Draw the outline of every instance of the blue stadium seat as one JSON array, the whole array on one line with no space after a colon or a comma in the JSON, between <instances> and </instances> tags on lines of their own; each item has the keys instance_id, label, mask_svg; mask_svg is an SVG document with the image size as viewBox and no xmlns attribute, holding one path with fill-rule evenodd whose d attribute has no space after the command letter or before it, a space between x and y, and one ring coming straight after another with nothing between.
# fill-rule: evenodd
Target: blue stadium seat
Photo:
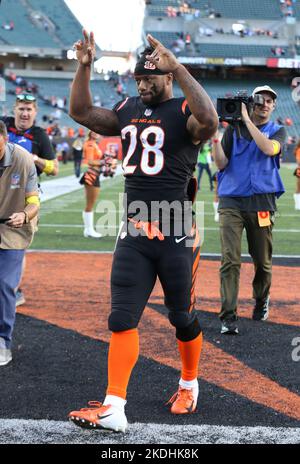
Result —
<instances>
[{"instance_id":1,"label":"blue stadium seat","mask_svg":"<svg viewBox=\"0 0 300 464\"><path fill-rule=\"evenodd\" d=\"M82 27L78 21L70 10L64 2L60 0L28 0L28 2L35 10L40 11L44 14L48 16L56 27L55 33L59 38L65 47L70 47L81 37L82 33Z\"/></svg>"},{"instance_id":2,"label":"blue stadium seat","mask_svg":"<svg viewBox=\"0 0 300 464\"><path fill-rule=\"evenodd\" d=\"M1 5L1 26L12 21L14 22L14 29L10 30L0 29L0 38L4 44L11 45L39 47L41 48L52 47L56 48L59 46L53 40L51 36L43 29L38 28L33 22L28 11L20 0L12 2L5 2L5 5Z\"/></svg>"}]
</instances>

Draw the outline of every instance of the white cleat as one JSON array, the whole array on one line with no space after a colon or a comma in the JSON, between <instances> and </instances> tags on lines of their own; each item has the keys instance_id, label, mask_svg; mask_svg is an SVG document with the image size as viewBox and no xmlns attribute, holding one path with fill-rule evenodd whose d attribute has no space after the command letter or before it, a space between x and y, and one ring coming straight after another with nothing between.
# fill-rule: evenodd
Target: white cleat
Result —
<instances>
[{"instance_id":1,"label":"white cleat","mask_svg":"<svg viewBox=\"0 0 300 464\"><path fill-rule=\"evenodd\" d=\"M92 408L85 408L79 411L74 411L69 414L69 418L77 425L84 428L100 429L104 429L110 431L126 433L125 432L128 426L127 419L123 408L111 405L107 405L103 406L101 403L95 402L91 402L88 404L92 404Z\"/></svg>"}]
</instances>

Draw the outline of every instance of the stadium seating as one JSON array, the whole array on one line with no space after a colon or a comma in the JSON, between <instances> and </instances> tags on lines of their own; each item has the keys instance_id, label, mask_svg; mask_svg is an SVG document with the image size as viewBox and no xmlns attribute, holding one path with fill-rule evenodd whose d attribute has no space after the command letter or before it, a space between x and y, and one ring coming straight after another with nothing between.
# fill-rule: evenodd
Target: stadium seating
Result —
<instances>
[{"instance_id":1,"label":"stadium seating","mask_svg":"<svg viewBox=\"0 0 300 464\"><path fill-rule=\"evenodd\" d=\"M213 10L221 15L221 17L227 18L244 19L259 19L266 18L269 20L280 20L282 17L279 4L276 0L254 0L247 2L246 1L242 2L239 0L211 0L208 2L198 1L190 1L189 4L192 9L199 9L201 17L209 16L209 12ZM152 0L150 5L147 6L147 12L149 16L167 16L166 10L168 6L178 7L178 2L174 1L168 1ZM295 7L296 11L300 16L300 6ZM207 5L209 3L209 8Z\"/></svg>"},{"instance_id":2,"label":"stadium seating","mask_svg":"<svg viewBox=\"0 0 300 464\"><path fill-rule=\"evenodd\" d=\"M60 0L28 0L28 2L35 10L40 11L44 14L48 16L56 27L55 33L59 38L65 47L71 47L76 40L81 36L82 27L78 21L74 16L65 3Z\"/></svg>"},{"instance_id":3,"label":"stadium seating","mask_svg":"<svg viewBox=\"0 0 300 464\"><path fill-rule=\"evenodd\" d=\"M231 0L211 0L208 2L211 9L219 13L225 18L248 19L261 19L265 18L269 20L276 20L281 19L281 14L279 6L279 2L272 0L253 0L249 1ZM191 7L200 9L201 10L206 2L199 1L190 2Z\"/></svg>"},{"instance_id":4,"label":"stadium seating","mask_svg":"<svg viewBox=\"0 0 300 464\"><path fill-rule=\"evenodd\" d=\"M29 0L25 3L19 0L13 1L6 1L1 10L0 44L13 45L46 48L70 48L73 44L81 35L82 28L80 24L66 5L62 0ZM32 12L39 12L43 15L48 17L55 28L53 32L44 28L42 21L38 27L38 23L33 21L32 16ZM6 30L3 26L10 23L10 21L14 21L14 28L11 30Z\"/></svg>"},{"instance_id":5,"label":"stadium seating","mask_svg":"<svg viewBox=\"0 0 300 464\"><path fill-rule=\"evenodd\" d=\"M35 26L31 20L29 12L19 0L12 2L5 2L5 9L3 4L1 10L1 21L0 38L6 45L31 46L37 46L42 48L49 47L57 48L59 46L53 40L51 36L43 29L40 29ZM8 24L10 21L14 22L14 30L5 30L3 27L4 24Z\"/></svg>"},{"instance_id":6,"label":"stadium seating","mask_svg":"<svg viewBox=\"0 0 300 464\"><path fill-rule=\"evenodd\" d=\"M174 32L162 31L147 31L147 35L149 33L155 37L161 42L168 48L172 48L173 43L178 39L178 33Z\"/></svg>"},{"instance_id":7,"label":"stadium seating","mask_svg":"<svg viewBox=\"0 0 300 464\"><path fill-rule=\"evenodd\" d=\"M268 84L278 92L278 103L273 115L273 120L280 116L284 120L287 116L293 120L293 125L287 128L289 135L298 137L300 130L299 108L292 98L292 92L289 86L277 80L273 82L269 81L233 80L229 79L223 80L219 80L207 79L200 82L216 104L217 97L223 97L227 94L234 94L240 90L246 90L249 95L255 86ZM49 96L54 95L60 97L69 97L70 84L71 80L61 79L34 79L34 83L39 85L39 93L45 96ZM91 88L93 96L99 96L103 106L110 108L122 98L116 92L111 82L103 80L91 81ZM46 104L39 98L39 108L38 123L41 124L43 115L50 115L56 109ZM76 123L69 117L67 113L62 112L60 122L60 126L76 126ZM131 78L126 84L126 90L129 95L133 96L137 94L135 81ZM4 104L6 108L11 109L16 98L12 95L7 94L7 99ZM181 90L175 82L174 89L174 96L182 96ZM15 86L11 83L7 83L7 90L14 90Z\"/></svg>"},{"instance_id":8,"label":"stadium seating","mask_svg":"<svg viewBox=\"0 0 300 464\"><path fill-rule=\"evenodd\" d=\"M237 44L205 43L201 44L196 44L195 48L198 55L206 57L227 57L231 58L252 57L264 57L266 58L275 56L271 52L272 47L268 45L243 45ZM284 58L291 57L293 56L289 54L287 47L281 47L284 51Z\"/></svg>"},{"instance_id":9,"label":"stadium seating","mask_svg":"<svg viewBox=\"0 0 300 464\"><path fill-rule=\"evenodd\" d=\"M211 43L195 44L195 48L193 48L193 53L200 56L207 57L226 57L230 58L253 57L273 57L271 49L275 47L270 45L256 45L234 44ZM172 49L173 44L178 38L178 33L165 31L146 31L153 35L167 47ZM287 47L281 46L284 51L284 58L292 57L289 52ZM188 50L179 53L184 56ZM276 42L276 47L278 46Z\"/></svg>"}]
</instances>

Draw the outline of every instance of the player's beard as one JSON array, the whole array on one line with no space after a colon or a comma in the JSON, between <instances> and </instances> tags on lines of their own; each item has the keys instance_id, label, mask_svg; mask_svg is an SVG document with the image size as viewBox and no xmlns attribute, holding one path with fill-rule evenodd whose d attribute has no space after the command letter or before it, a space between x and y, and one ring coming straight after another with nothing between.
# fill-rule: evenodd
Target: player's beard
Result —
<instances>
[{"instance_id":1,"label":"player's beard","mask_svg":"<svg viewBox=\"0 0 300 464\"><path fill-rule=\"evenodd\" d=\"M146 105L150 106L154 106L160 103L166 99L164 97L165 93L164 88L160 89L159 90L155 84L151 87L150 91L151 93L149 97L145 99L142 98L143 103Z\"/></svg>"}]
</instances>

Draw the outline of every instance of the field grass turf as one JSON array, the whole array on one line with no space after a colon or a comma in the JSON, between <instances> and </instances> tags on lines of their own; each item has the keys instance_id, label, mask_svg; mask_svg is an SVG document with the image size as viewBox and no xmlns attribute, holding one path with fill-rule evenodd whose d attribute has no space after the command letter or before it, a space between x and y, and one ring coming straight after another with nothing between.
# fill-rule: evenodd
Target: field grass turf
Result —
<instances>
[{"instance_id":1,"label":"field grass turf","mask_svg":"<svg viewBox=\"0 0 300 464\"><path fill-rule=\"evenodd\" d=\"M75 192L61 196L55 199L42 203L39 230L35 237L31 248L39 250L67 250L90 251L113 251L118 230L119 216L116 220L116 227L110 230L112 235L98 240L83 237L82 212L85 203L83 188ZM287 191L278 201L278 210L276 217L274 231L274 255L299 255L300 211L295 211L293 196L295 189L295 178L292 174L294 167L290 165L282 165L281 174ZM220 253L220 245L218 225L214 220L213 208L212 204L214 195L209 189L208 179L205 171L202 178L201 189L198 193L197 200L204 202L204 240L201 253ZM119 195L123 190L124 183L122 175L103 183L101 190L99 200L112 200L117 210L119 209ZM70 161L67 165L61 165L60 177L73 174L73 165ZM244 236L242 251L247 254L247 244ZM95 221L100 218L101 214L96 212Z\"/></svg>"}]
</instances>

